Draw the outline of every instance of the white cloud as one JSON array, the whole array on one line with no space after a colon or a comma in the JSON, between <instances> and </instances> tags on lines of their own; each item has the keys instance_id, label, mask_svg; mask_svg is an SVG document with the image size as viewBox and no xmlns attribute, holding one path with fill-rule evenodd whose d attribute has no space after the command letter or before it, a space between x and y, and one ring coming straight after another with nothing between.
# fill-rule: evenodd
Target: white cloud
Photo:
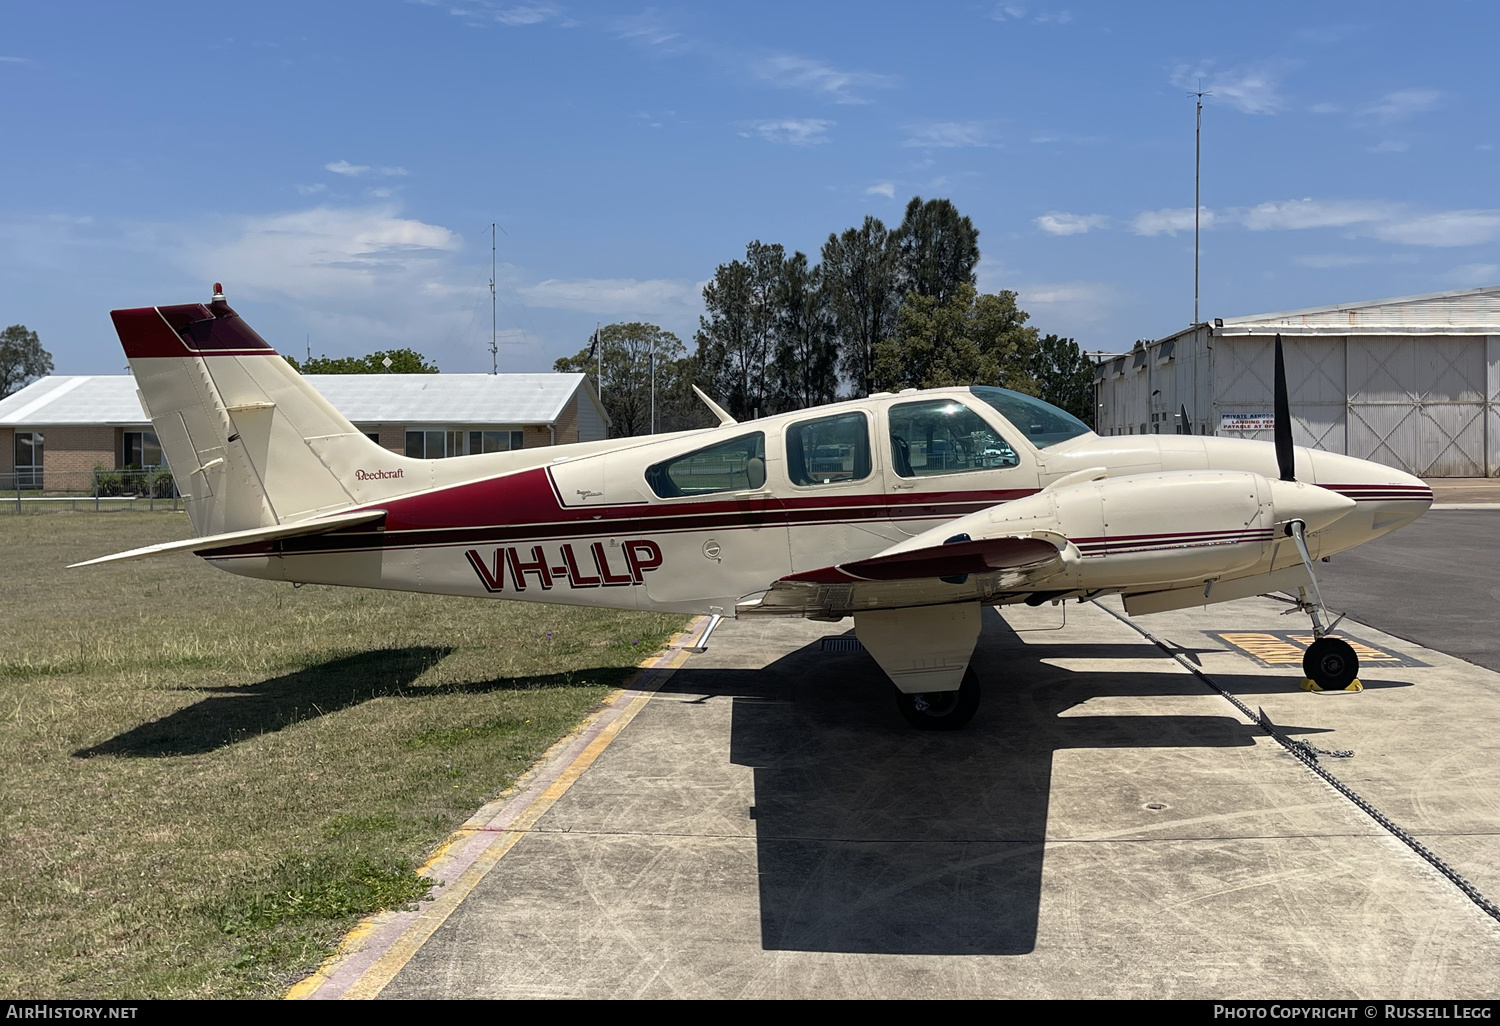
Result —
<instances>
[{"instance_id":1,"label":"white cloud","mask_svg":"<svg viewBox=\"0 0 1500 1026\"><path fill-rule=\"evenodd\" d=\"M867 72L839 70L822 61L790 54L779 54L753 62L751 72L762 81L775 87L802 89L827 98L841 104L869 103L856 90L888 88L898 83L898 77Z\"/></svg>"},{"instance_id":2,"label":"white cloud","mask_svg":"<svg viewBox=\"0 0 1500 1026\"><path fill-rule=\"evenodd\" d=\"M1471 209L1442 212L1400 219L1376 226L1374 235L1382 240L1407 244L1440 247L1471 245L1489 242L1500 236L1500 210Z\"/></svg>"},{"instance_id":3,"label":"white cloud","mask_svg":"<svg viewBox=\"0 0 1500 1026\"><path fill-rule=\"evenodd\" d=\"M1333 269L1376 262L1376 257L1368 255L1338 254L1310 254L1295 257L1294 262L1302 266L1318 269Z\"/></svg>"},{"instance_id":4,"label":"white cloud","mask_svg":"<svg viewBox=\"0 0 1500 1026\"><path fill-rule=\"evenodd\" d=\"M239 222L238 238L190 250L194 265L213 268L222 281L234 280L240 287L268 291L305 301L392 289L411 291L434 276L434 259L459 250L463 240L448 228L400 216L396 207L337 208L322 206L307 210L244 219Z\"/></svg>"},{"instance_id":5,"label":"white cloud","mask_svg":"<svg viewBox=\"0 0 1500 1026\"><path fill-rule=\"evenodd\" d=\"M1379 101L1361 110L1359 113L1388 121L1397 120L1435 108L1444 94L1440 91L1433 89L1408 89L1388 93Z\"/></svg>"},{"instance_id":6,"label":"white cloud","mask_svg":"<svg viewBox=\"0 0 1500 1026\"><path fill-rule=\"evenodd\" d=\"M668 25L655 9L649 8L638 14L619 19L615 24L615 32L620 38L652 47L661 47L682 40L682 35Z\"/></svg>"},{"instance_id":7,"label":"white cloud","mask_svg":"<svg viewBox=\"0 0 1500 1026\"><path fill-rule=\"evenodd\" d=\"M1500 283L1500 264L1470 264L1456 267L1449 272L1446 277L1454 283L1464 287L1478 287Z\"/></svg>"},{"instance_id":8,"label":"white cloud","mask_svg":"<svg viewBox=\"0 0 1500 1026\"><path fill-rule=\"evenodd\" d=\"M32 63L30 59L17 56L0 56L0 63Z\"/></svg>"},{"instance_id":9,"label":"white cloud","mask_svg":"<svg viewBox=\"0 0 1500 1026\"><path fill-rule=\"evenodd\" d=\"M327 191L327 185L324 183L317 183L312 185L296 184L295 187L298 193L305 196Z\"/></svg>"},{"instance_id":10,"label":"white cloud","mask_svg":"<svg viewBox=\"0 0 1500 1026\"><path fill-rule=\"evenodd\" d=\"M1034 223L1042 230L1050 234L1064 236L1087 233L1090 229L1107 227L1109 220L1105 215L1097 214L1081 215L1059 212L1051 212L1035 219Z\"/></svg>"},{"instance_id":11,"label":"white cloud","mask_svg":"<svg viewBox=\"0 0 1500 1026\"><path fill-rule=\"evenodd\" d=\"M837 122L825 119L807 118L801 119L787 118L752 122L746 127L750 130L739 134L748 137L753 132L767 141L795 145L812 145L830 142L826 131Z\"/></svg>"},{"instance_id":12,"label":"white cloud","mask_svg":"<svg viewBox=\"0 0 1500 1026\"><path fill-rule=\"evenodd\" d=\"M1159 210L1141 212L1132 221L1132 229L1136 234L1144 236L1155 236L1161 234L1175 235L1179 231L1188 231L1194 227L1194 208L1168 208ZM1199 226L1207 229L1216 222L1217 216L1214 211L1207 208L1199 208Z\"/></svg>"},{"instance_id":13,"label":"white cloud","mask_svg":"<svg viewBox=\"0 0 1500 1026\"><path fill-rule=\"evenodd\" d=\"M936 148L983 147L992 145L993 133L990 123L981 121L947 121L906 127L907 137L901 144L905 147Z\"/></svg>"},{"instance_id":14,"label":"white cloud","mask_svg":"<svg viewBox=\"0 0 1500 1026\"><path fill-rule=\"evenodd\" d=\"M495 23L513 27L532 25L563 18L565 12L558 5L547 2L525 2L514 4L501 4L488 0L414 0L425 6L442 8L449 14L477 27Z\"/></svg>"},{"instance_id":15,"label":"white cloud","mask_svg":"<svg viewBox=\"0 0 1500 1026\"><path fill-rule=\"evenodd\" d=\"M894 199L895 191L894 183L889 181L882 181L867 187L864 191L866 195L877 195L885 197L889 199Z\"/></svg>"},{"instance_id":16,"label":"white cloud","mask_svg":"<svg viewBox=\"0 0 1500 1026\"><path fill-rule=\"evenodd\" d=\"M646 280L626 279L548 279L531 285L521 286L516 290L531 306L575 310L610 316L637 314L660 315L666 313L681 313L685 307L696 307L700 302L701 284L681 280L661 279Z\"/></svg>"},{"instance_id":17,"label":"white cloud","mask_svg":"<svg viewBox=\"0 0 1500 1026\"><path fill-rule=\"evenodd\" d=\"M1375 153L1395 153L1404 152L1409 149L1409 144L1403 141L1391 140L1384 140L1374 146L1368 148L1368 152Z\"/></svg>"},{"instance_id":18,"label":"white cloud","mask_svg":"<svg viewBox=\"0 0 1500 1026\"><path fill-rule=\"evenodd\" d=\"M1296 230L1333 227L1344 227L1381 220L1392 216L1394 209L1390 204L1342 201L1322 201L1306 198L1299 200L1264 202L1242 213L1241 222L1251 230Z\"/></svg>"},{"instance_id":19,"label":"white cloud","mask_svg":"<svg viewBox=\"0 0 1500 1026\"><path fill-rule=\"evenodd\" d=\"M338 160L325 165L325 170L348 177L355 177L363 175L373 170L378 175L390 177L406 177L409 173L404 167L396 166L386 166L374 168L368 165L357 165L344 160Z\"/></svg>"},{"instance_id":20,"label":"white cloud","mask_svg":"<svg viewBox=\"0 0 1500 1026\"><path fill-rule=\"evenodd\" d=\"M1211 61L1193 65L1180 65L1172 72L1171 81L1174 86L1196 92L1201 81L1204 91L1212 94L1205 102L1225 104L1247 114L1273 114L1284 107L1285 101L1281 94L1279 79L1291 66L1284 62L1272 62L1215 70Z\"/></svg>"},{"instance_id":21,"label":"white cloud","mask_svg":"<svg viewBox=\"0 0 1500 1026\"><path fill-rule=\"evenodd\" d=\"M1066 10L1052 11L1039 11L1028 19L1028 9L1023 5L1012 3L1002 3L995 6L988 15L990 19L1001 22L1030 20L1035 23L1064 25L1072 21L1074 17L1072 13Z\"/></svg>"}]
</instances>

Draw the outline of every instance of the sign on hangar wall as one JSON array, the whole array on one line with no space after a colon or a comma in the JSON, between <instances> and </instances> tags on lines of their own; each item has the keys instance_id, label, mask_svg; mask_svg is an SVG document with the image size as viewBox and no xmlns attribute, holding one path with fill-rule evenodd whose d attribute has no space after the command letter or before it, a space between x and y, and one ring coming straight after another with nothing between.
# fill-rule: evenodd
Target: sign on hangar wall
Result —
<instances>
[{"instance_id":1,"label":"sign on hangar wall","mask_svg":"<svg viewBox=\"0 0 1500 1026\"><path fill-rule=\"evenodd\" d=\"M1274 415L1268 413L1258 414L1222 413L1220 427L1221 431L1244 432L1273 431L1274 427Z\"/></svg>"}]
</instances>

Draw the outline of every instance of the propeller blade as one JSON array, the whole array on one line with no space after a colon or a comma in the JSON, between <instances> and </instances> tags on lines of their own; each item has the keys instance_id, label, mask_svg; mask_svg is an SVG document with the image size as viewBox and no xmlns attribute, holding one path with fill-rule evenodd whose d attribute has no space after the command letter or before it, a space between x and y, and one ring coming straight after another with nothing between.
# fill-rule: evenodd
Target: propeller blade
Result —
<instances>
[{"instance_id":1,"label":"propeller blade","mask_svg":"<svg viewBox=\"0 0 1500 1026\"><path fill-rule=\"evenodd\" d=\"M1292 432L1292 426L1281 335L1277 333L1275 337L1274 350L1274 440L1280 479L1286 481L1295 481L1295 459Z\"/></svg>"},{"instance_id":2,"label":"propeller blade","mask_svg":"<svg viewBox=\"0 0 1500 1026\"><path fill-rule=\"evenodd\" d=\"M1185 404L1181 404L1181 414L1180 412L1183 430L1183 434L1189 435L1193 434L1192 425L1186 410Z\"/></svg>"}]
</instances>

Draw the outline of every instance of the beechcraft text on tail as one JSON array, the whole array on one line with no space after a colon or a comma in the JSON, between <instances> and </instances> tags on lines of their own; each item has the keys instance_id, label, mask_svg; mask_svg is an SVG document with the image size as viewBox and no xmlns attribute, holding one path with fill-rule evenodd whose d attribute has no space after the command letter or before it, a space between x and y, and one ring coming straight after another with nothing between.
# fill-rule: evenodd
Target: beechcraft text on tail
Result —
<instances>
[{"instance_id":1,"label":"beechcraft text on tail","mask_svg":"<svg viewBox=\"0 0 1500 1026\"><path fill-rule=\"evenodd\" d=\"M111 314L197 537L90 560L80 566L189 550L231 573L272 580L725 616L791 616L833 622L852 616L859 639L894 682L901 710L916 727L947 730L966 723L977 707L981 685L970 666L983 606L1120 596L1131 616L1280 591L1295 593L1318 634L1303 667L1319 686L1344 686L1358 670L1354 650L1333 635L1316 588L1315 562L1409 523L1428 509L1433 495L1423 481L1383 465L1293 445L1279 338L1276 346L1275 443L1186 435L1097 436L1076 418L1033 397L987 385L885 394L738 423L705 396L720 425L696 431L421 461L388 451L357 430L232 310L217 287L210 303L117 310Z\"/></svg>"}]
</instances>

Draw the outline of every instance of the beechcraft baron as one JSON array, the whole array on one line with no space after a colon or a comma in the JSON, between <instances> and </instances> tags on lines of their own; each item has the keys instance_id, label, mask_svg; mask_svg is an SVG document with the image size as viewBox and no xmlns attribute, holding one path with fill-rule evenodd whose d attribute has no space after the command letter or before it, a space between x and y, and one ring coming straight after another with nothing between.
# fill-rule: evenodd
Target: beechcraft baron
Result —
<instances>
[{"instance_id":1,"label":"beechcraft baron","mask_svg":"<svg viewBox=\"0 0 1500 1026\"><path fill-rule=\"evenodd\" d=\"M1356 655L1328 630L1313 561L1378 537L1421 516L1433 498L1422 480L1372 462L1293 445L1279 336L1276 344L1275 443L1186 435L1098 436L1071 415L1025 394L982 386L885 393L740 424L704 396L721 423L713 429L431 460L412 459L386 450L357 430L230 308L218 285L210 303L117 310L111 315L198 537L90 560L80 566L186 550L236 574L273 580L737 617L783 615L834 623L852 615L858 638L895 684L907 720L924 729L960 728L977 709L980 685L970 665L984 606L1120 596L1132 616L1281 591L1296 592L1318 635L1303 666L1322 687L1346 687L1357 673Z\"/></svg>"}]
</instances>

